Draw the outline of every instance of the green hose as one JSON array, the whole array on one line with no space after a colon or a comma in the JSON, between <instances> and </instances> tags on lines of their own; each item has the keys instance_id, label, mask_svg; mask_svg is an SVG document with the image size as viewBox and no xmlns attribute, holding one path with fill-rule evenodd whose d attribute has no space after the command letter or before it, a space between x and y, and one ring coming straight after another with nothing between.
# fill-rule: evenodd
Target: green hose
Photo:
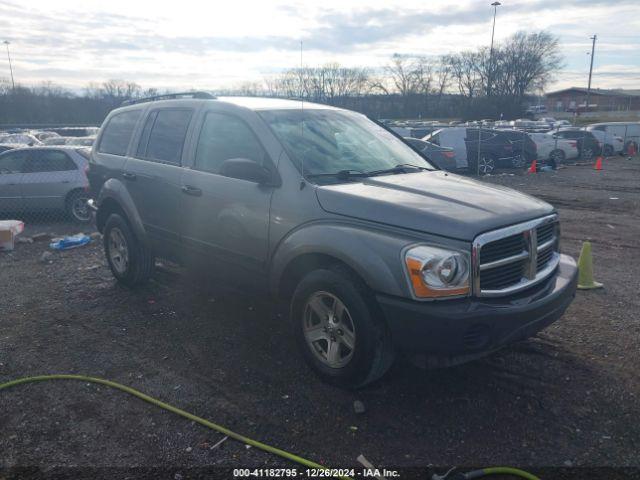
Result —
<instances>
[{"instance_id":1,"label":"green hose","mask_svg":"<svg viewBox=\"0 0 640 480\"><path fill-rule=\"evenodd\" d=\"M53 374L20 378L15 380L0 384L0 390L23 384L53 380L74 380L104 385L127 393L149 403L193 421L243 443L264 451L281 457L309 468L327 470L327 468L321 465L281 449L271 446L236 433L222 426L209 421L154 398L130 387L109 380L81 375L61 374ZM463 474L465 479L473 479L496 474L511 474L529 480L540 480L539 478L525 471L510 467L492 467ZM353 480L349 477L338 476L342 480Z\"/></svg>"},{"instance_id":2,"label":"green hose","mask_svg":"<svg viewBox=\"0 0 640 480\"><path fill-rule=\"evenodd\" d=\"M11 387L28 383L55 380L75 380L104 385L122 391L139 398L149 403L193 421L243 443L264 451L274 454L291 461L310 468L326 470L328 468L319 464L283 450L260 442L249 438L234 432L222 426L209 421L147 395L130 387L109 380L81 375L61 374L55 374L51 375L45 375L22 378L0 384L0 390L6 389ZM349 477L336 477L345 480L353 480Z\"/></svg>"},{"instance_id":3,"label":"green hose","mask_svg":"<svg viewBox=\"0 0 640 480\"><path fill-rule=\"evenodd\" d=\"M540 480L539 477L522 470L516 468L508 467L488 467L481 470L487 475L503 474L504 475L508 474L517 476L523 478L527 480Z\"/></svg>"}]
</instances>

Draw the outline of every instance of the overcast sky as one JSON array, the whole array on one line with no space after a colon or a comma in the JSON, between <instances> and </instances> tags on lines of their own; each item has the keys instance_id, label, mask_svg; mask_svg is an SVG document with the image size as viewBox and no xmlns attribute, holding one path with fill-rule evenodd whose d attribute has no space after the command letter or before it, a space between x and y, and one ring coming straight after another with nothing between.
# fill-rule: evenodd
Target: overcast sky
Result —
<instances>
[{"instance_id":1,"label":"overcast sky","mask_svg":"<svg viewBox=\"0 0 640 480\"><path fill-rule=\"evenodd\" d=\"M304 47L303 64L314 65L335 61L348 66L381 67L393 53L435 56L490 44L492 11L491 1L383 0L262 1L240 0L216 1L54 0L0 0L0 41L9 39L16 81L33 86L44 81L79 90L89 82L116 79L132 80L145 87L214 89L234 86L243 81L257 81L300 63L300 40ZM593 86L597 88L640 88L640 0L502 0L496 23L496 42L500 41L519 30L546 30L559 36L566 65L548 90L570 86L586 87L592 34L597 33ZM0 58L0 78L9 78L8 62L4 51Z\"/></svg>"}]
</instances>

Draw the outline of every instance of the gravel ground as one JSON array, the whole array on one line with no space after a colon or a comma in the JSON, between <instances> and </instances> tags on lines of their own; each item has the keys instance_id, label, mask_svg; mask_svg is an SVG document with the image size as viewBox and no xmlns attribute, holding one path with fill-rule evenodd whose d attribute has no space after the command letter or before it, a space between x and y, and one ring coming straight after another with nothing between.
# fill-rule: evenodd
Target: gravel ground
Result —
<instances>
[{"instance_id":1,"label":"gravel ground","mask_svg":"<svg viewBox=\"0 0 640 480\"><path fill-rule=\"evenodd\" d=\"M596 277L606 288L580 293L563 318L536 337L469 364L449 369L424 371L400 359L383 380L356 393L321 384L300 359L284 318L267 299L233 293L174 268L162 268L151 284L133 292L117 285L108 271L99 241L79 249L54 253L46 264L40 258L48 243L18 244L14 252L0 254L0 382L23 376L50 373L81 373L116 380L241 433L331 466L354 466L361 453L377 466L484 465L640 467L639 292L640 236L640 159L606 159L604 171L597 172L590 166L570 166L552 173L495 175L484 179L530 193L555 204L561 215L564 251L577 257L583 240L592 241ZM167 467L175 470L201 466L291 466L284 461L231 440L212 448L223 436L106 387L76 382L58 382L20 387L0 393L0 466L7 472L17 466ZM27 235L41 230L75 234L79 228L58 222L51 224L28 224ZM362 401L367 412L354 413L354 400ZM619 478L610 472L598 478Z\"/></svg>"}]
</instances>

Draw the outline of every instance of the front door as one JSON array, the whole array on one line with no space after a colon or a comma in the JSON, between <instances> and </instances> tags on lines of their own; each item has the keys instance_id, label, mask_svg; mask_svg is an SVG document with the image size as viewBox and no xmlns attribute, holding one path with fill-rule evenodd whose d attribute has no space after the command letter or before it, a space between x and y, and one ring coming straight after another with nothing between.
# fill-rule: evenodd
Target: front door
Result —
<instances>
[{"instance_id":1,"label":"front door","mask_svg":"<svg viewBox=\"0 0 640 480\"><path fill-rule=\"evenodd\" d=\"M3 154L0 158L0 211L5 212L23 212L23 204L21 194L21 182L27 153L24 149L19 151L13 151Z\"/></svg>"},{"instance_id":2,"label":"front door","mask_svg":"<svg viewBox=\"0 0 640 480\"><path fill-rule=\"evenodd\" d=\"M269 214L273 188L260 185L251 181L226 177L221 174L221 166L226 160L239 158L248 159L264 165L270 161L265 150L248 124L235 115L216 111L207 111L204 115L198 139L192 168L186 169L183 178L183 189L182 202L183 242L189 250L204 255L221 267L220 273L229 279L259 285L265 272L268 253Z\"/></svg>"}]
</instances>

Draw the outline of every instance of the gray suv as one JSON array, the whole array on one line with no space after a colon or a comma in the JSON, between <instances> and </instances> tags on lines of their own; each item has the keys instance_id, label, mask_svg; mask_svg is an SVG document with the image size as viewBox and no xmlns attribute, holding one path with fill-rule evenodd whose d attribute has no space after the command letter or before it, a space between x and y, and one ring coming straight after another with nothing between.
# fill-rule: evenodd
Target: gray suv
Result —
<instances>
[{"instance_id":1,"label":"gray suv","mask_svg":"<svg viewBox=\"0 0 640 480\"><path fill-rule=\"evenodd\" d=\"M106 257L115 278L126 285L137 285L152 276L155 257L210 266L210 271L228 284L265 291L288 302L292 327L306 361L323 379L344 386L362 386L380 377L390 366L398 349L424 355L432 365L450 365L479 357L512 342L529 337L559 318L574 298L578 270L573 259L560 253L558 216L549 204L521 193L440 171L396 136L358 113L304 102L258 98L217 98L201 93L150 98L112 111L104 122L91 155L89 174L98 229L103 232Z\"/></svg>"}]
</instances>

